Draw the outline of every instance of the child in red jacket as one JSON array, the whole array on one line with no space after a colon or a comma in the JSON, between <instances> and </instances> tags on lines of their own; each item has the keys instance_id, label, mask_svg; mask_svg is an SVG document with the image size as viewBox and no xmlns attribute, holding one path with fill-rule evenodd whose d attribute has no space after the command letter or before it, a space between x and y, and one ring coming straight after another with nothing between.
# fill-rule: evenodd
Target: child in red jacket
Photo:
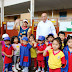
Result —
<instances>
[{"instance_id":1,"label":"child in red jacket","mask_svg":"<svg viewBox=\"0 0 72 72\"><path fill-rule=\"evenodd\" d=\"M44 43L45 39L45 37L43 36L39 36L38 40L37 49L37 56L38 66L38 70L36 70L36 72L40 71L43 72L44 72L45 63L44 60L43 51L45 50L46 46ZM41 71L40 67L42 67L42 71Z\"/></svg>"}]
</instances>

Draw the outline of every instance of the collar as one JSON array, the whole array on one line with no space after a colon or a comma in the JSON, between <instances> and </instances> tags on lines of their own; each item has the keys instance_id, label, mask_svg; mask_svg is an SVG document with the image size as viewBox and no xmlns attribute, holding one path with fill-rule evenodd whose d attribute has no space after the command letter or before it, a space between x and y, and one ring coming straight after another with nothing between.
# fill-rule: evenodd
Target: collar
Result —
<instances>
[{"instance_id":1,"label":"collar","mask_svg":"<svg viewBox=\"0 0 72 72\"><path fill-rule=\"evenodd\" d=\"M9 49L11 46L11 44L9 44ZM7 47L6 43L5 46L6 47Z\"/></svg>"},{"instance_id":2,"label":"collar","mask_svg":"<svg viewBox=\"0 0 72 72\"><path fill-rule=\"evenodd\" d=\"M28 45L26 45L20 44L25 47Z\"/></svg>"},{"instance_id":3,"label":"collar","mask_svg":"<svg viewBox=\"0 0 72 72\"><path fill-rule=\"evenodd\" d=\"M70 52L68 45L67 47L67 52L68 50L71 54L72 52Z\"/></svg>"},{"instance_id":4,"label":"collar","mask_svg":"<svg viewBox=\"0 0 72 72\"><path fill-rule=\"evenodd\" d=\"M45 44L43 43L42 43L41 46ZM37 45L40 46L40 44Z\"/></svg>"},{"instance_id":5,"label":"collar","mask_svg":"<svg viewBox=\"0 0 72 72\"><path fill-rule=\"evenodd\" d=\"M48 19L44 22L42 23L47 23Z\"/></svg>"},{"instance_id":6,"label":"collar","mask_svg":"<svg viewBox=\"0 0 72 72\"><path fill-rule=\"evenodd\" d=\"M61 51L60 49L57 53L54 53L54 48L53 50L53 54L56 55Z\"/></svg>"},{"instance_id":7,"label":"collar","mask_svg":"<svg viewBox=\"0 0 72 72\"><path fill-rule=\"evenodd\" d=\"M28 26L24 27L22 26L23 29L26 29L27 27Z\"/></svg>"}]
</instances>

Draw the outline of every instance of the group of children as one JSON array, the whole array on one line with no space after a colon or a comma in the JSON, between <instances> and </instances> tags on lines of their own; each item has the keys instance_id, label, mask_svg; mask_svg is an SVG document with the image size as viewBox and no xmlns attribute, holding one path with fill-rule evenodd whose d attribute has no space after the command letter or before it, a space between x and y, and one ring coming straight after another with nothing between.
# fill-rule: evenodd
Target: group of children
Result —
<instances>
[{"instance_id":1,"label":"group of children","mask_svg":"<svg viewBox=\"0 0 72 72\"><path fill-rule=\"evenodd\" d=\"M32 62L35 62L33 63L34 65L32 69L36 71L34 72L40 72L38 71L45 72L45 67L47 68L47 72L72 72L72 60L71 62L72 58L72 36L68 35L67 40L65 37L65 33L61 31L58 33L58 37L56 38L54 38L53 34L49 34L46 38L44 36L40 36L38 37L38 41L35 40L35 37L32 33L29 37L28 39L24 33L22 33L22 35L23 36L19 37L20 38L20 42L19 40L17 36L13 36L10 40L10 37L6 34L4 34L2 38L3 38L3 41L0 42L2 45L2 50L3 66L3 72L10 72L15 71L13 72L18 72L18 70L21 70L23 72L28 72L30 67L32 66Z\"/></svg>"}]
</instances>

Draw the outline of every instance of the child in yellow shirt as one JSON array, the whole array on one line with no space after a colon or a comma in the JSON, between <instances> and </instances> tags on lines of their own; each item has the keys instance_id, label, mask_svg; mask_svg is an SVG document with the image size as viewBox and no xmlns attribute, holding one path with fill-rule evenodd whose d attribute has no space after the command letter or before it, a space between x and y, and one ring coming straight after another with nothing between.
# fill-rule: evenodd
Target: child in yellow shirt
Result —
<instances>
[{"instance_id":1,"label":"child in yellow shirt","mask_svg":"<svg viewBox=\"0 0 72 72\"><path fill-rule=\"evenodd\" d=\"M34 61L34 65L33 70L36 70L37 65L36 58L37 57L36 50L33 46L30 50L31 54L31 62L32 62L33 59ZM29 38L30 45L31 43L33 45L35 42L35 37L32 33ZM32 64L33 63L31 63L31 64Z\"/></svg>"},{"instance_id":2,"label":"child in yellow shirt","mask_svg":"<svg viewBox=\"0 0 72 72\"><path fill-rule=\"evenodd\" d=\"M46 56L47 52L49 54L49 58L48 62L49 66L49 72L61 72L61 67L65 65L65 58L64 54L61 50L61 44L62 46L61 39L58 37L54 39L52 45L52 49L51 46L47 47L44 52L43 55L44 56Z\"/></svg>"}]
</instances>

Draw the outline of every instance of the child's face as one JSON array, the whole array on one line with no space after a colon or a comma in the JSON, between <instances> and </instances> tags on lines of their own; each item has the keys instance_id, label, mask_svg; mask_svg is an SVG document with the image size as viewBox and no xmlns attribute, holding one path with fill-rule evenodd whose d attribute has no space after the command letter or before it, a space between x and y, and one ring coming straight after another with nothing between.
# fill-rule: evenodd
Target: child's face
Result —
<instances>
[{"instance_id":1,"label":"child's face","mask_svg":"<svg viewBox=\"0 0 72 72\"><path fill-rule=\"evenodd\" d=\"M26 37L26 35L22 35L22 39L24 37Z\"/></svg>"},{"instance_id":2,"label":"child's face","mask_svg":"<svg viewBox=\"0 0 72 72\"><path fill-rule=\"evenodd\" d=\"M51 36L49 36L48 39L48 41L52 42L54 38Z\"/></svg>"},{"instance_id":3,"label":"child's face","mask_svg":"<svg viewBox=\"0 0 72 72\"><path fill-rule=\"evenodd\" d=\"M6 45L9 45L10 43L10 41L6 40L4 41Z\"/></svg>"},{"instance_id":4,"label":"child's face","mask_svg":"<svg viewBox=\"0 0 72 72\"><path fill-rule=\"evenodd\" d=\"M34 40L33 36L30 36L29 40L30 42L34 41Z\"/></svg>"},{"instance_id":5,"label":"child's face","mask_svg":"<svg viewBox=\"0 0 72 72\"><path fill-rule=\"evenodd\" d=\"M69 47L71 47L72 49L72 39L69 39L67 43Z\"/></svg>"},{"instance_id":6,"label":"child's face","mask_svg":"<svg viewBox=\"0 0 72 72\"><path fill-rule=\"evenodd\" d=\"M28 41L22 40L22 42L25 46L28 42Z\"/></svg>"},{"instance_id":7,"label":"child's face","mask_svg":"<svg viewBox=\"0 0 72 72\"><path fill-rule=\"evenodd\" d=\"M45 41L42 41L38 40L38 43L41 44Z\"/></svg>"},{"instance_id":8,"label":"child's face","mask_svg":"<svg viewBox=\"0 0 72 72\"><path fill-rule=\"evenodd\" d=\"M65 35L63 34L59 34L59 38L60 37L63 42L65 38Z\"/></svg>"},{"instance_id":9,"label":"child's face","mask_svg":"<svg viewBox=\"0 0 72 72\"><path fill-rule=\"evenodd\" d=\"M15 36L14 43L18 43L18 38L16 37Z\"/></svg>"},{"instance_id":10,"label":"child's face","mask_svg":"<svg viewBox=\"0 0 72 72\"><path fill-rule=\"evenodd\" d=\"M55 39L52 44L53 49L56 50L61 46L59 44Z\"/></svg>"},{"instance_id":11,"label":"child's face","mask_svg":"<svg viewBox=\"0 0 72 72\"><path fill-rule=\"evenodd\" d=\"M25 22L23 22L23 26L26 27L27 25L27 23Z\"/></svg>"}]
</instances>

